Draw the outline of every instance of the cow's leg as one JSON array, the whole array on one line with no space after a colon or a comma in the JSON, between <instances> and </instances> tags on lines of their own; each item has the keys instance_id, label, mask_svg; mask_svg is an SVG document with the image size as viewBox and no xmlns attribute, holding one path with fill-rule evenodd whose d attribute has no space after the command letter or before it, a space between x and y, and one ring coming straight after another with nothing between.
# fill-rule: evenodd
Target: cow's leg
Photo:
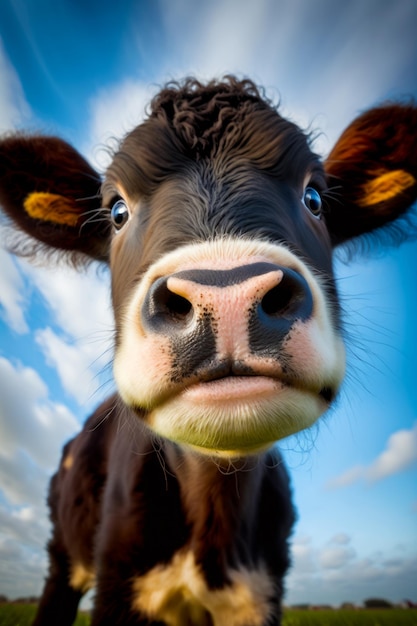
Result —
<instances>
[{"instance_id":1,"label":"cow's leg","mask_svg":"<svg viewBox=\"0 0 417 626\"><path fill-rule=\"evenodd\" d=\"M92 615L91 626L166 626L165 622L156 621L141 612L132 610L132 599L127 587L126 581L122 581L118 584L112 584L112 592L110 593L102 588L99 580L96 591L94 609Z\"/></svg>"},{"instance_id":2,"label":"cow's leg","mask_svg":"<svg viewBox=\"0 0 417 626\"><path fill-rule=\"evenodd\" d=\"M75 620L77 613L78 606L83 594L82 592L71 587L70 582L70 567L69 558L62 544L55 535L51 540L48 547L50 561L49 572L38 608L36 616L32 626L71 626Z\"/></svg>"}]
</instances>

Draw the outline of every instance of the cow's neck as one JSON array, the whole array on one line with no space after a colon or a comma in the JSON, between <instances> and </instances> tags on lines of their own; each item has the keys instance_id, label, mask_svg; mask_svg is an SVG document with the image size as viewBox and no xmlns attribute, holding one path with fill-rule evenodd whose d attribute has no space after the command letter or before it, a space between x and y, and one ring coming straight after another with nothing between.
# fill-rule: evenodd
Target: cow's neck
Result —
<instances>
[{"instance_id":1,"label":"cow's neck","mask_svg":"<svg viewBox=\"0 0 417 626\"><path fill-rule=\"evenodd\" d=\"M198 563L202 566L214 587L217 582L216 577L223 581L225 572L230 567L237 567L250 558L249 554L252 541L250 533L254 528L254 518L257 508L264 465L262 458L250 457L229 462L221 461L191 452L186 452L168 443L167 450L168 467L174 472L179 482L185 515L191 531L190 546Z\"/></svg>"}]
</instances>

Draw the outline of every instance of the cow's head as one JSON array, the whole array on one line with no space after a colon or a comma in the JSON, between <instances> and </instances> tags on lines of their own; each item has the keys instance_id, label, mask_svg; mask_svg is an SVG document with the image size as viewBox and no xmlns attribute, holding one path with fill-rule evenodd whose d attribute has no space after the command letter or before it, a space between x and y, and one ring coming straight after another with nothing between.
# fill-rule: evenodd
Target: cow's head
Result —
<instances>
[{"instance_id":1,"label":"cow's head","mask_svg":"<svg viewBox=\"0 0 417 626\"><path fill-rule=\"evenodd\" d=\"M310 149L307 138L295 125L282 118L251 82L231 79L203 86L194 81L168 86L153 101L149 118L123 139L103 180L72 147L56 138L15 135L1 141L0 198L5 211L19 229L30 235L37 245L69 252L78 260L90 257L110 262L116 327L115 377L120 396L156 433L213 454L242 454L255 452L290 434L309 426L330 407L344 376L344 352L332 260L333 247L393 222L408 209L417 196L417 109L411 106L391 105L367 111L346 130L323 165Z\"/></svg>"}]
</instances>

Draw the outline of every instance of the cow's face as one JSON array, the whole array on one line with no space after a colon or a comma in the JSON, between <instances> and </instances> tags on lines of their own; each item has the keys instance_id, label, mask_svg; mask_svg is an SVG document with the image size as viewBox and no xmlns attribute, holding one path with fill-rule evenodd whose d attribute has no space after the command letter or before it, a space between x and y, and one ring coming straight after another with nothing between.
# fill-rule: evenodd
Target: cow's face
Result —
<instances>
[{"instance_id":1,"label":"cow's face","mask_svg":"<svg viewBox=\"0 0 417 626\"><path fill-rule=\"evenodd\" d=\"M417 199L417 108L412 105L389 105L367 111L352 122L339 139L325 163L325 172L299 129L279 116L251 82L230 78L205 85L192 81L166 87L152 102L150 117L123 140L104 181L76 150L56 137L12 135L0 140L0 203L16 229L30 235L30 241L18 239L14 251L23 254L55 251L81 264L88 257L111 263L116 327L115 375L121 396L157 433L213 454L248 454L270 445L273 441L310 425L326 410L336 394L344 374L344 356L332 267L332 247L388 225L381 240L385 245L391 221L395 240L410 236L411 222L398 220Z\"/></svg>"},{"instance_id":2,"label":"cow's face","mask_svg":"<svg viewBox=\"0 0 417 626\"><path fill-rule=\"evenodd\" d=\"M323 187L324 173L299 130L289 124L285 128L285 143L297 143L298 163L286 163L286 144L275 147L275 168L288 173L283 180L254 166L249 136L244 159L236 148L188 165L179 175L166 177L152 194L141 195L140 185L127 189L122 180L135 178L121 166L117 154L104 188L119 197L111 206L115 229L111 259L114 304L118 336L114 371L120 395L158 434L214 454L247 454L271 445L274 441L311 425L329 406L337 392L344 374L344 350L339 330L337 302L333 280L329 237L321 212L321 198L317 187ZM157 153L141 153L142 142L129 137L122 148L125 164L127 150L132 168L157 157ZM282 131L282 120L274 113Z\"/></svg>"}]
</instances>

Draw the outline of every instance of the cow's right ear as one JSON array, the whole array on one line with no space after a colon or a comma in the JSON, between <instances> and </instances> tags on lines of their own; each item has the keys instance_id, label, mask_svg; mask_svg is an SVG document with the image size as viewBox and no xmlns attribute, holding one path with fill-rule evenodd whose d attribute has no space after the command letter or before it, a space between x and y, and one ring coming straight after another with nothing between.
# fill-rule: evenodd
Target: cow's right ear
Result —
<instances>
[{"instance_id":1,"label":"cow's right ear","mask_svg":"<svg viewBox=\"0 0 417 626\"><path fill-rule=\"evenodd\" d=\"M39 249L45 250L50 249L65 251L74 259L86 259L84 255L97 260L106 261L108 256L108 242L110 231L110 222L101 211L100 176L72 146L57 137L13 135L0 140L0 205L16 229L24 232L37 242L33 246L23 245L13 246L13 252L20 254L30 254Z\"/></svg>"}]
</instances>

